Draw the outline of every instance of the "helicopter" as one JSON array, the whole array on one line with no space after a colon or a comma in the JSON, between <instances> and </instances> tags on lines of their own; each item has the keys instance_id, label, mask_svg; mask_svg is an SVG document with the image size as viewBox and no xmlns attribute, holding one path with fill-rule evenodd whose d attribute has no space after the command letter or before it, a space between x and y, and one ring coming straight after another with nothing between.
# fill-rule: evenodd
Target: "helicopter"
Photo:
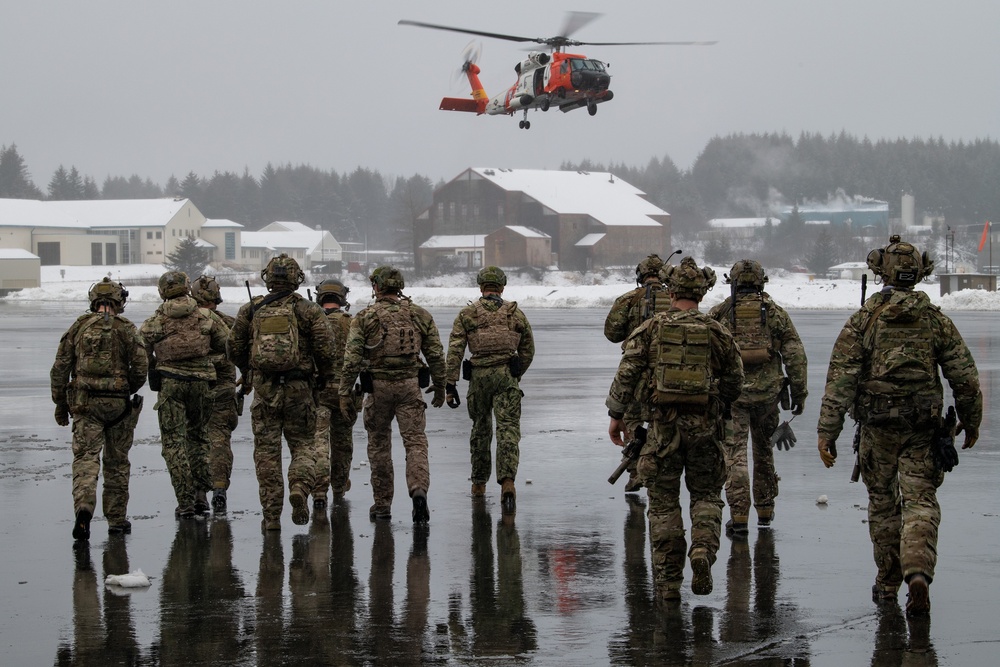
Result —
<instances>
[{"instance_id":1,"label":"helicopter","mask_svg":"<svg viewBox=\"0 0 1000 667\"><path fill-rule=\"evenodd\" d=\"M525 59L514 66L517 81L505 91L489 98L478 76L482 72L477 64L479 49L466 48L460 72L466 76L472 89L471 98L442 98L439 109L490 115L513 115L520 111L524 113L518 127L527 130L531 124L527 117L528 110L547 111L554 106L564 112L586 107L591 116L596 115L598 105L613 100L607 63L578 54L565 52L567 47L587 46L658 45L683 46L712 46L716 41L624 42L586 42L570 39L571 35L601 15L593 12L569 12L561 34L545 38L535 38L454 27L409 20L400 20L397 24L448 31L518 42L545 45L550 51L531 51Z\"/></svg>"}]
</instances>

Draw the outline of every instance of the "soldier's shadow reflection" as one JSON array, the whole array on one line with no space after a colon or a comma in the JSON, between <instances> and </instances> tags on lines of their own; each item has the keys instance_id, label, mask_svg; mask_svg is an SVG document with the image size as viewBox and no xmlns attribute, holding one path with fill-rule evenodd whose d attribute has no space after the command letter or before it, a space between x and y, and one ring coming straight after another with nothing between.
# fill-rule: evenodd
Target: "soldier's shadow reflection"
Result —
<instances>
[{"instance_id":1,"label":"soldier's shadow reflection","mask_svg":"<svg viewBox=\"0 0 1000 667\"><path fill-rule=\"evenodd\" d=\"M494 562L493 520L484 500L477 499L473 501L472 516L470 603L470 619L463 619L461 595L452 595L449 601L449 624L455 653L474 656L523 656L537 649L537 631L534 623L526 614L520 541L516 526L514 513L503 512L496 526L496 557Z\"/></svg>"},{"instance_id":2,"label":"soldier's shadow reflection","mask_svg":"<svg viewBox=\"0 0 1000 667\"><path fill-rule=\"evenodd\" d=\"M246 616L244 587L239 573L233 565L233 540L228 519L217 517L210 522L187 520L179 523L160 585L160 636L154 644L154 654L160 664L169 665L232 663L248 657L252 652L248 638L240 633Z\"/></svg>"},{"instance_id":3,"label":"soldier's shadow reflection","mask_svg":"<svg viewBox=\"0 0 1000 667\"><path fill-rule=\"evenodd\" d=\"M137 639L132 614L131 592L144 592L148 589L129 590L103 586L103 611L97 575L91 560L90 543L78 541L74 547L73 616L74 633L73 642L61 641L57 649L56 665L118 665L145 664ZM125 536L110 536L103 550L103 576L130 573Z\"/></svg>"},{"instance_id":4,"label":"soldier's shadow reflection","mask_svg":"<svg viewBox=\"0 0 1000 667\"><path fill-rule=\"evenodd\" d=\"M930 640L930 616L906 618L898 603L882 605L878 611L878 620L874 648L871 663L872 667L916 666L925 667L935 667L939 664L936 652Z\"/></svg>"}]
</instances>

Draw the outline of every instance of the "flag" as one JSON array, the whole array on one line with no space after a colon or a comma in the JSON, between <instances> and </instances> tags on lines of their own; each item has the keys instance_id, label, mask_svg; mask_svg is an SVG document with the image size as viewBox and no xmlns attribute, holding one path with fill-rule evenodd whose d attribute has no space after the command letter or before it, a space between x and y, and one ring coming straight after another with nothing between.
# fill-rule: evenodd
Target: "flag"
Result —
<instances>
[{"instance_id":1,"label":"flag","mask_svg":"<svg viewBox=\"0 0 1000 667\"><path fill-rule=\"evenodd\" d=\"M987 241L991 224L989 221L985 221L984 227L978 249L978 252L982 252L983 249Z\"/></svg>"}]
</instances>

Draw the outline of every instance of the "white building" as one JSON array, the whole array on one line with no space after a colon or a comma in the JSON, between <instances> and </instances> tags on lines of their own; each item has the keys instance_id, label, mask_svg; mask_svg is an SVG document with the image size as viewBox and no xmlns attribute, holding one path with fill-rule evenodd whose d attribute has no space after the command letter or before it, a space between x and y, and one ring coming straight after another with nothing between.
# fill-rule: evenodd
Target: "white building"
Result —
<instances>
[{"instance_id":1,"label":"white building","mask_svg":"<svg viewBox=\"0 0 1000 667\"><path fill-rule=\"evenodd\" d=\"M296 260L304 270L331 265L326 269L329 273L337 271L343 260L343 248L327 230L313 229L299 222L279 221L270 224L255 232L241 232L241 262L244 267L262 269L272 257L284 253Z\"/></svg>"}]
</instances>

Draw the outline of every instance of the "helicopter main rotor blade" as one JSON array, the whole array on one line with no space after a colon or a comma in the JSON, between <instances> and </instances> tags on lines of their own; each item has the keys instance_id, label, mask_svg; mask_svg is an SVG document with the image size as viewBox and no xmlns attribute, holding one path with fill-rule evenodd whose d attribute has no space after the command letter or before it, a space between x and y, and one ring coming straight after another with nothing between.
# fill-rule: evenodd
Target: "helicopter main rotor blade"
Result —
<instances>
[{"instance_id":1,"label":"helicopter main rotor blade","mask_svg":"<svg viewBox=\"0 0 1000 667\"><path fill-rule=\"evenodd\" d=\"M482 31L461 28L421 22L408 20L400 20L397 25L407 25L456 32L519 42L528 42L545 43L545 39L518 36Z\"/></svg>"},{"instance_id":2,"label":"helicopter main rotor blade","mask_svg":"<svg viewBox=\"0 0 1000 667\"><path fill-rule=\"evenodd\" d=\"M584 12L572 11L567 13L566 19L561 33L561 37L567 38L576 32L601 16L602 14L594 12Z\"/></svg>"},{"instance_id":3,"label":"helicopter main rotor blade","mask_svg":"<svg viewBox=\"0 0 1000 667\"><path fill-rule=\"evenodd\" d=\"M646 42L585 42L573 41L570 45L579 46L577 45L594 46L617 46L640 45L659 45L682 46L709 46L717 44L717 41L668 41Z\"/></svg>"}]
</instances>

